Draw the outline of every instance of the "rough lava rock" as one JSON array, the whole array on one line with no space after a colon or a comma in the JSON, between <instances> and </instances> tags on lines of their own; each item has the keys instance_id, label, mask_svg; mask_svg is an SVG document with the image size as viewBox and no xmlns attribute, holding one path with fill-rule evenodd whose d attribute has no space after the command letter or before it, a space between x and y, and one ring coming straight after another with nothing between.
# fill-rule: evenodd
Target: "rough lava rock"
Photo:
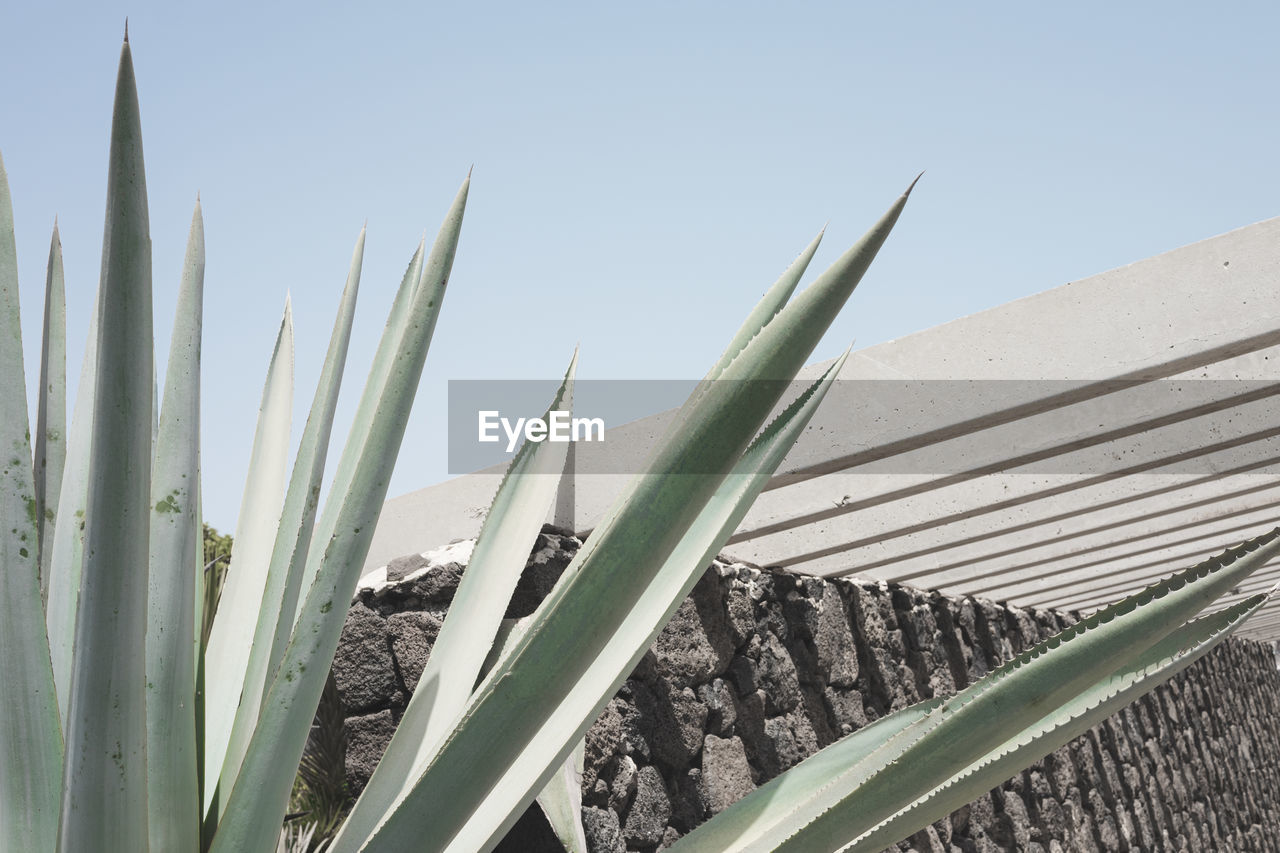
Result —
<instances>
[{"instance_id":1,"label":"rough lava rock","mask_svg":"<svg viewBox=\"0 0 1280 853\"><path fill-rule=\"evenodd\" d=\"M593 853L650 853L670 845L694 826L834 739L909 703L961 689L1008 658L1075 621L1073 615L1008 607L993 602L854 580L823 580L717 561L711 566L586 736L582 823ZM984 851L1280 851L1280 680L1273 648L1233 638L1169 683L977 800L892 849L957 853ZM334 666L335 681L347 710L347 777L353 793L361 790L385 747L420 673L471 551L467 542L401 559L364 579L346 624ZM545 527L507 613L527 615L551 588L581 543L565 532ZM556 849L534 805L503 843L503 852Z\"/></svg>"}]
</instances>

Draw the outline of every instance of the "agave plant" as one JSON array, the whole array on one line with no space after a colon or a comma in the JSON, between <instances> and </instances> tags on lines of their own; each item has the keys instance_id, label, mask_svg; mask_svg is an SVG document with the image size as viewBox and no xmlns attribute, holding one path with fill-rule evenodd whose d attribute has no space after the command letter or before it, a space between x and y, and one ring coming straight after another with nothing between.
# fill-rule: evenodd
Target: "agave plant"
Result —
<instances>
[{"instance_id":1,"label":"agave plant","mask_svg":"<svg viewBox=\"0 0 1280 853\"><path fill-rule=\"evenodd\" d=\"M382 502L447 283L469 187L465 180L431 249L419 245L400 284L323 512L318 497L360 276L364 235L359 236L321 377L291 472L286 479L291 384L291 320L287 306L266 382L232 560L223 591L202 572L198 440L203 241L200 206L193 217L162 404L154 403L150 256L138 105L127 37L120 64L112 129L103 273L70 431L62 445L64 318L58 236L51 249L35 448L28 433L11 204L0 164L0 534L0 675L0 850L269 852L298 839L281 833L292 785ZM820 404L844 359L788 403L787 387L875 257L906 204L910 187L864 237L794 299L790 299L818 245L816 238L768 291L681 410L642 474L634 478L535 614L515 625L501 617L555 492L563 445L525 443L499 488L430 659L387 753L329 848L334 851L491 850L535 798L569 847L584 847L574 787L583 735L732 532ZM958 695L908 708L846 737L767 784L678 843L688 850L874 850L916 831L1067 740L1210 649L1266 599L1258 595L1207 618L1194 615L1280 550L1280 531L1274 531L1106 609L1015 659ZM549 410L570 411L576 353Z\"/></svg>"}]
</instances>

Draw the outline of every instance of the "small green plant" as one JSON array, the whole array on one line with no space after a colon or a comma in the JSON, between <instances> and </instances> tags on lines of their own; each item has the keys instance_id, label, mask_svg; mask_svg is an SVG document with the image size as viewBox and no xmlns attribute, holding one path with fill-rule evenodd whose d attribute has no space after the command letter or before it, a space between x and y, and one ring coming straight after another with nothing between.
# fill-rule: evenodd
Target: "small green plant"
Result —
<instances>
[{"instance_id":1,"label":"small green plant","mask_svg":"<svg viewBox=\"0 0 1280 853\"><path fill-rule=\"evenodd\" d=\"M150 255L139 113L127 38L121 56L112 128L103 273L70 431L62 445L57 360L66 342L57 233L51 251L35 447L28 432L11 201L0 163L0 646L0 850L261 853L309 844L315 822L285 829L295 778L382 503L449 276L469 188L465 180L430 251L420 244L397 291L328 499L320 509L320 484L360 276L364 234L357 244L312 409L286 479L292 324L287 307L268 375L233 553L221 593L206 568L199 514L199 379L204 250L201 211L193 216L162 403L154 412ZM810 419L844 362L842 358L770 422L766 421L881 247L906 203L910 187L861 240L792 300L818 240L780 277L679 412L644 473L634 478L532 617L505 625L501 616L555 493L565 445L527 443L510 463L421 678L384 758L327 849L334 853L491 850L535 798L569 848L583 847L575 783L583 735L724 543ZM876 850L919 829L1059 745L1204 653L1266 600L1259 595L1205 618L1195 615L1280 550L1278 529L1105 609L998 669L953 698L929 701L884 718L817 753L678 842L684 850ZM549 411L571 411L576 353Z\"/></svg>"},{"instance_id":2,"label":"small green plant","mask_svg":"<svg viewBox=\"0 0 1280 853\"><path fill-rule=\"evenodd\" d=\"M215 562L224 562L229 561L231 553L232 539L230 535L221 534L206 523L202 525L203 535L203 542L202 551L204 564L208 566Z\"/></svg>"}]
</instances>

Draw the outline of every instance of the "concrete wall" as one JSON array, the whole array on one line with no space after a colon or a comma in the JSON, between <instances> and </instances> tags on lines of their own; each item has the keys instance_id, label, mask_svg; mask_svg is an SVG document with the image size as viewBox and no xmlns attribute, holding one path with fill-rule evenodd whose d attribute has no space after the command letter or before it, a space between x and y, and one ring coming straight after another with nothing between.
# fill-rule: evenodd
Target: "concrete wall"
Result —
<instances>
[{"instance_id":1,"label":"concrete wall","mask_svg":"<svg viewBox=\"0 0 1280 853\"><path fill-rule=\"evenodd\" d=\"M1067 625L1073 617L885 585L798 576L717 563L707 573L588 734L583 820L594 851L655 851L818 748L892 710L963 687L1002 661ZM1173 681L985 796L900 846L921 851L1279 851L1280 844L1280 680L1272 647L1232 639ZM466 559L466 548L392 562L386 582L362 590L347 623L333 673L348 714L348 784L359 791L388 739L420 672ZM530 613L578 547L577 539L548 532L542 536L508 615ZM555 850L537 813L530 813L508 839L510 851Z\"/></svg>"}]
</instances>

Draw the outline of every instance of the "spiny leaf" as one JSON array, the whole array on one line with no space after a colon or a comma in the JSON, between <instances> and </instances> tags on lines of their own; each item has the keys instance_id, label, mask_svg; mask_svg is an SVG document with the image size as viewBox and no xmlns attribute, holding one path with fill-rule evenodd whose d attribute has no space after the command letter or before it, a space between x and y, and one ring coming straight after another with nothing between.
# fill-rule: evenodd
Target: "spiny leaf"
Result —
<instances>
[{"instance_id":1,"label":"spiny leaf","mask_svg":"<svg viewBox=\"0 0 1280 853\"><path fill-rule=\"evenodd\" d=\"M599 628L619 624L642 597L724 479L874 258L906 203L905 193L867 234L814 283L761 329L714 380L704 380L677 414L645 473L635 479L574 559L579 569L544 602L545 623L536 624L512 655L510 668L490 677L417 786L370 842L369 850L393 851L411 843L429 850L477 850L496 843L495 835L535 796L601 706L661 625L660 618L622 637ZM593 663L604 657L612 642L618 647L605 674L589 675ZM557 702L547 697L573 696L579 682L586 685L573 701ZM564 720L551 724L561 703L566 707ZM526 767L542 768L530 784ZM537 761L526 760L530 748L540 752ZM683 567L687 577L703 567ZM525 773L509 774L518 765Z\"/></svg>"},{"instance_id":2,"label":"spiny leaf","mask_svg":"<svg viewBox=\"0 0 1280 853\"><path fill-rule=\"evenodd\" d=\"M422 277L425 248L425 237L419 244L409 263L393 301L351 428L350 435L367 433L377 409L378 396L384 386L409 319L409 308L415 291ZM272 660L279 662L301 612L303 597L310 590L323 557L323 551L335 531L337 523L336 515L338 502L330 501L325 504L324 512L315 524L310 547L297 588L297 594L287 593L285 599L294 601L295 613L288 625L282 625L273 644ZM339 460L330 494L339 494L337 484L349 484L354 476L354 462L345 455Z\"/></svg>"},{"instance_id":3,"label":"spiny leaf","mask_svg":"<svg viewBox=\"0 0 1280 853\"><path fill-rule=\"evenodd\" d=\"M148 844L146 799L145 650L151 471L153 383L150 245L139 111L129 45L122 48L112 128L100 298L101 313L86 524L84 569L77 618L69 704L59 849L63 850L145 850Z\"/></svg>"},{"instance_id":4,"label":"spiny leaf","mask_svg":"<svg viewBox=\"0 0 1280 853\"><path fill-rule=\"evenodd\" d=\"M585 740L579 740L569 756L538 795L536 800L550 826L567 853L587 853L588 849L581 818L582 781L585 761Z\"/></svg>"},{"instance_id":5,"label":"spiny leaf","mask_svg":"<svg viewBox=\"0 0 1280 853\"><path fill-rule=\"evenodd\" d=\"M685 523L686 532L638 596L620 614L596 614L595 618L567 626L556 604L569 598L575 586L588 585L593 606L604 609L610 596L618 593L619 574L592 570L590 563L580 560L600 529L585 544L562 580L534 616L533 625L476 691L476 697L463 719L411 793L369 842L368 851L393 851L414 835L424 849L478 850L491 848L549 779L624 678L731 533L816 408L843 359L755 442L692 520ZM538 720L536 727L501 714L502 744L495 742L497 727L484 735L491 747L471 754L467 776L451 787L445 780L456 774L451 761L468 751L462 745L468 722L486 732L476 713L505 687L530 679L536 682L557 681L562 669L575 675L566 685L524 684L518 696L523 716ZM566 658L576 644L575 631L606 632L603 647L578 672ZM478 803L453 810L460 789L474 780L481 785L491 771L496 777ZM531 654L540 631L554 650ZM440 824L458 820L463 824L458 833L442 834ZM448 800L440 800L445 786L453 791ZM504 747L520 756L497 755ZM508 708L499 700L492 710ZM530 767L543 768L535 777Z\"/></svg>"},{"instance_id":6,"label":"spiny leaf","mask_svg":"<svg viewBox=\"0 0 1280 853\"><path fill-rule=\"evenodd\" d=\"M382 758L330 848L331 853L357 850L373 831L379 819L406 794L408 784L419 775L442 738L466 704L476 684L522 570L554 500L567 453L566 442L525 442L512 460L494 498L444 622L409 703ZM563 380L542 419L550 423L553 411L571 414L573 381L577 360L576 350Z\"/></svg>"},{"instance_id":7,"label":"spiny leaf","mask_svg":"<svg viewBox=\"0 0 1280 853\"><path fill-rule=\"evenodd\" d=\"M732 361L772 318L778 314L791 296L816 252L825 231L825 227L810 243L769 289L749 315L726 348L720 359L708 374L708 379L715 379L722 373L725 366Z\"/></svg>"},{"instance_id":8,"label":"spiny leaf","mask_svg":"<svg viewBox=\"0 0 1280 853\"><path fill-rule=\"evenodd\" d=\"M263 594L284 500L293 395L293 336L291 302L288 298L268 371L234 540L235 544L205 655L204 756L203 806L207 813L215 801L220 773L231 737L236 710L241 700L259 607ZM225 806L225 790L220 801Z\"/></svg>"},{"instance_id":9,"label":"spiny leaf","mask_svg":"<svg viewBox=\"0 0 1280 853\"><path fill-rule=\"evenodd\" d=\"M330 500L339 506L333 512L327 506L315 537L325 544L319 553L314 543L309 558L322 561L301 608L301 614L283 661L270 686L255 733L212 846L213 853L268 853L286 808L291 784L338 641L343 622L380 513L453 262L469 185L464 181L428 259L403 321L389 320L387 332L394 336L393 357L383 370L376 364L370 377L374 414L358 417L336 471Z\"/></svg>"},{"instance_id":10,"label":"spiny leaf","mask_svg":"<svg viewBox=\"0 0 1280 853\"><path fill-rule=\"evenodd\" d=\"M1190 622L1153 647L1135 663L1109 676L1017 736L863 837L844 853L875 853L970 802L1040 758L1070 742L1195 662L1221 643L1268 601L1269 595L1256 595L1220 612Z\"/></svg>"},{"instance_id":11,"label":"spiny leaf","mask_svg":"<svg viewBox=\"0 0 1280 853\"><path fill-rule=\"evenodd\" d=\"M152 505L146 658L149 835L152 850L196 853L199 848L200 802L196 750L197 732L194 699L196 694L197 580L202 570L202 530L199 512L200 474L199 440L201 339L205 255L202 212L197 201L188 238L170 348L162 410L158 423L151 495Z\"/></svg>"},{"instance_id":12,"label":"spiny leaf","mask_svg":"<svg viewBox=\"0 0 1280 853\"><path fill-rule=\"evenodd\" d=\"M54 522L57 516L66 452L66 328L65 290L62 254L58 228L55 221L48 261L41 356L39 404L35 437L35 465L36 513L39 526L38 545L40 556L40 581L42 598L47 602Z\"/></svg>"},{"instance_id":13,"label":"spiny leaf","mask_svg":"<svg viewBox=\"0 0 1280 853\"><path fill-rule=\"evenodd\" d=\"M803 802L814 790L824 787L850 767L855 766L876 752L883 744L917 723L942 704L943 699L935 697L883 717L844 737L759 787L680 839L670 848L681 852L738 850L778 822L793 819L798 803Z\"/></svg>"},{"instance_id":14,"label":"spiny leaf","mask_svg":"<svg viewBox=\"0 0 1280 853\"><path fill-rule=\"evenodd\" d=\"M1179 573L1088 617L1005 664L948 701L935 712L887 744L870 760L847 771L848 779L837 779L803 806L805 811L792 825L780 825L747 850L808 850L835 849L879 824L1001 745L1012 731L1019 731L1036 723L1048 710L1066 703L1116 669L1129 666L1159 641L1280 552L1279 528Z\"/></svg>"},{"instance_id":15,"label":"spiny leaf","mask_svg":"<svg viewBox=\"0 0 1280 853\"><path fill-rule=\"evenodd\" d=\"M354 316L366 235L363 228L357 241L315 397L303 433L280 519L257 615L240 702L236 710L232 732L219 783L223 791L231 790L256 723L268 677L278 667L279 658L272 660L277 636L287 635L293 624L294 602L286 599L291 587L295 598L311 540L326 457ZM281 643L277 651L281 657L285 648Z\"/></svg>"},{"instance_id":16,"label":"spiny leaf","mask_svg":"<svg viewBox=\"0 0 1280 853\"><path fill-rule=\"evenodd\" d=\"M89 466L93 432L93 410L96 391L99 314L100 303L95 296L77 391L59 501L60 522L54 526L49 573L49 588L46 618L61 724L66 729L76 618L83 565L85 515L88 503Z\"/></svg>"},{"instance_id":17,"label":"spiny leaf","mask_svg":"<svg viewBox=\"0 0 1280 853\"><path fill-rule=\"evenodd\" d=\"M6 402L0 408L0 646L5 651L0 657L0 835L0 850L52 850L57 831L62 755L62 742L39 583L35 489L28 432L28 416L20 327L17 266L12 207L7 177L0 159L0 398Z\"/></svg>"}]
</instances>

